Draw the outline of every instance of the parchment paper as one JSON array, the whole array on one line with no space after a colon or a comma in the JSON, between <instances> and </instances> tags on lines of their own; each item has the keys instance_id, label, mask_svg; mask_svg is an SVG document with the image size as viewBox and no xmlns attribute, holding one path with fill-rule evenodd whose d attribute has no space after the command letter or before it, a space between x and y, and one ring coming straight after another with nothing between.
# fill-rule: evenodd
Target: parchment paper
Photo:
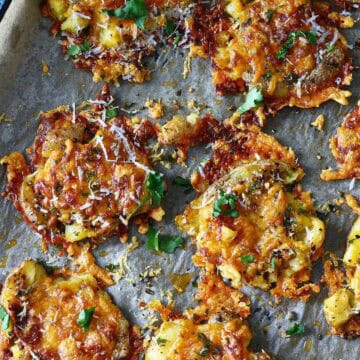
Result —
<instances>
[{"instance_id":1,"label":"parchment paper","mask_svg":"<svg viewBox=\"0 0 360 360\"><path fill-rule=\"evenodd\" d=\"M48 110L62 104L80 103L84 100L96 97L103 84L93 84L90 72L75 70L72 63L64 61L57 43L49 34L50 21L41 17L38 1L14 0L0 25L0 113L5 113L13 121L0 123L0 157L15 150L22 151L32 143L38 124L37 116L40 110ZM360 359L360 340L344 340L329 334L322 310L322 302L326 294L326 288L306 304L284 300L276 307L273 298L262 292L252 289L245 290L251 296L253 315L249 318L254 335L251 347L256 350L263 349L276 355L276 359ZM338 196L338 190L348 192L350 181L322 182L319 177L322 168L336 165L328 147L328 141L342 121L345 114L352 109L359 95L359 76L355 72L351 89L353 93L350 105L346 107L330 102L314 110L284 109L274 119L269 119L265 131L275 135L280 142L294 149L306 174L303 182L304 188L311 191L318 207ZM205 102L220 120L231 114L230 107L241 104L242 96L222 98L217 96L212 85L208 60L193 60L192 71L186 81L182 77L183 64L187 50L171 50L167 53L160 52L156 62L149 61L154 71L151 81L138 85L123 82L119 88L111 87L117 104L123 107L133 103L132 109L141 108L148 96L154 99L162 98L167 110L166 119L172 118L172 100L178 100L184 113L188 111L186 102L193 99L200 103ZM148 252L145 246L145 238L132 229L132 233L137 235L141 246L127 257L130 271L125 278L109 289L115 301L121 308L129 320L142 326L147 322L147 314L138 307L140 300L147 302L160 297L160 292L173 288L167 276L171 273L196 272L191 262L193 247L188 245L187 250L179 250L173 255L157 256ZM0 281L4 280L5 276L26 257L44 260L53 265L66 264L66 259L55 257L56 249L50 249L50 254L42 254L38 236L31 232L10 203L0 198L0 267ZM191 150L187 167L176 165L170 170L158 167L169 178L169 190L163 205L167 214L161 225L164 233L171 234L178 233L173 221L175 215L181 212L195 194L183 195L183 189L172 185L172 180L177 174L187 178L200 162L211 155L209 148ZM356 217L345 207L339 215L331 214L327 218L326 250L335 251L340 257L344 252L346 235ZM116 264L126 245L120 244L116 238L101 245L95 250L98 261L101 265ZM302 337L284 338L280 335L290 326L289 312L296 313L297 321L305 324L306 332ZM140 280L139 274L145 271L147 266L153 268L162 267L162 274L151 281L154 295L146 293L146 282ZM192 295L196 292L190 284L184 294L175 294L178 311L194 304ZM324 131L320 132L309 124L320 114L324 114L326 119ZM343 32L352 45L359 32L357 27ZM42 60L49 65L50 75L42 74ZM351 192L360 197L360 185L358 180ZM314 278L319 279L321 272L321 263L316 268ZM5 184L4 169L0 169L2 190ZM358 51L354 50L354 65L358 64ZM180 88L183 92L180 97L175 95ZM147 111L137 113L146 117ZM321 161L316 158L317 154L322 156ZM195 89L192 93L187 90L191 87Z\"/></svg>"}]
</instances>

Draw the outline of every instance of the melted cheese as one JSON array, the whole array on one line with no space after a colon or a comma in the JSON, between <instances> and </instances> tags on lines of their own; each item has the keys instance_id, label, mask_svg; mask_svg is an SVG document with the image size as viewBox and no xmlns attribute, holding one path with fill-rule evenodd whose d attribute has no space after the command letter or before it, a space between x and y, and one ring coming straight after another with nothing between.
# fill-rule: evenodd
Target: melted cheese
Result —
<instances>
[{"instance_id":1,"label":"melted cheese","mask_svg":"<svg viewBox=\"0 0 360 360\"><path fill-rule=\"evenodd\" d=\"M317 287L311 284L306 284L310 279L311 263L320 255L325 235L325 228L323 222L315 216L310 195L301 191L291 192L284 187L285 184L291 184L301 177L301 172L283 163L260 160L236 167L216 181L189 205L183 214L175 218L179 228L192 236L197 247L197 252L194 258L195 265L204 267L215 266L220 272L223 278L230 279L233 287L240 287L245 283L270 291L275 295L293 298L308 298L310 289L318 291ZM236 196L237 215L233 218L223 215L217 217L213 216L214 206L221 189ZM298 278L301 278L304 285L299 285Z\"/></svg>"},{"instance_id":2,"label":"melted cheese","mask_svg":"<svg viewBox=\"0 0 360 360\"><path fill-rule=\"evenodd\" d=\"M5 282L0 300L1 304L10 314L12 332L2 333L0 337L6 336L9 340L9 350L15 359L23 359L28 356L35 358L46 357L66 359L91 359L101 355L110 358L114 357L121 359L127 355L129 346L128 331L128 324L117 307L112 302L108 294L101 289L101 285L91 272L58 271L49 276L41 265L31 260L26 260L20 267L9 275ZM85 331L77 322L81 310L90 308L95 307L95 312L91 319L89 331Z\"/></svg>"},{"instance_id":3,"label":"melted cheese","mask_svg":"<svg viewBox=\"0 0 360 360\"><path fill-rule=\"evenodd\" d=\"M132 216L152 210L146 181L148 174L153 172L145 149L134 143L134 128L130 120L120 117L111 119L99 127L96 119L102 116L102 111L85 110L75 116L76 122L72 121L73 115L69 108L60 107L47 113L42 113L38 133L31 150L33 163L36 170L32 173L21 154L15 153L2 159L2 163L7 165L9 183L7 189L9 199L14 201L15 205L32 227L43 236L45 240L52 242L75 242L88 238L99 238L116 233L119 228L125 228ZM79 116L83 121L78 122Z\"/></svg>"},{"instance_id":4,"label":"melted cheese","mask_svg":"<svg viewBox=\"0 0 360 360\"><path fill-rule=\"evenodd\" d=\"M213 67L212 74L215 87L220 94L243 92L251 86L255 85L261 88L267 105L275 111L287 105L305 108L318 106L325 101L333 99L341 103L347 103L348 92L339 90L339 86L348 84L351 77L342 69L345 63L349 63L346 41L338 34L338 30L331 26L320 26L318 22L329 23L329 16L334 20L334 15L325 5L321 12L308 0L290 1L276 0L244 2L240 0L226 0L207 13L205 9L193 19L195 32L198 28L200 41L208 51ZM318 41L314 44L301 37L294 40L284 56L278 57L279 52L283 50L291 32L315 32ZM326 46L336 47L332 54L327 53ZM203 33L203 26L210 28L209 37ZM217 14L211 23L210 11ZM335 66L329 68L327 57L332 62ZM337 20L338 26L342 26L341 22Z\"/></svg>"}]
</instances>

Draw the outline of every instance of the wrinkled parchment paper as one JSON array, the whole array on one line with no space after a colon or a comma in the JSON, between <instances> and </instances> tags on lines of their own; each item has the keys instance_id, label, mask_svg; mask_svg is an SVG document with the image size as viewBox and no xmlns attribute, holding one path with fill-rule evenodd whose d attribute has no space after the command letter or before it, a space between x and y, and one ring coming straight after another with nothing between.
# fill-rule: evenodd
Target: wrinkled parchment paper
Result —
<instances>
[{"instance_id":1,"label":"wrinkled parchment paper","mask_svg":"<svg viewBox=\"0 0 360 360\"><path fill-rule=\"evenodd\" d=\"M103 84L93 84L90 72L75 70L72 63L64 61L56 40L49 36L50 21L41 17L37 0L14 0L0 24L0 114L4 113L11 121L0 121L0 157L15 150L22 151L32 143L38 124L37 116L40 110L48 110L62 104L80 103L84 100L94 98ZM322 312L322 302L326 294L326 289L306 303L283 300L277 307L273 298L262 292L252 289L244 289L251 296L253 313L249 319L254 335L251 347L256 350L263 349L276 355L276 359L345 359L360 359L360 340L344 340L330 335ZM359 76L355 73L351 89L353 93L350 105L345 107L332 102L312 110L285 109L268 121L265 131L274 135L282 143L294 149L306 174L303 182L304 188L311 191L318 207L338 196L338 190L349 192L350 181L324 183L318 178L322 168L336 165L328 148L328 141L342 121L344 114L353 108L359 94ZM240 104L242 96L222 98L217 96L212 85L208 60L197 59L192 62L192 71L185 81L182 76L183 64L187 50L171 50L166 53L160 51L157 60L148 62L154 71L151 81L138 85L123 82L119 88L111 87L118 106L133 110L141 109L147 98L162 99L167 110L165 120L170 119L173 112L172 100L177 99L181 106L179 111L188 114L187 101L192 100L209 105L202 113L211 110L221 120L232 114L229 108ZM173 255L158 256L148 252L145 246L145 236L139 235L133 228L131 233L137 235L140 246L128 256L129 273L109 290L115 301L121 308L129 320L142 326L148 322L148 314L139 308L139 301L149 302L160 297L160 293L173 289L178 311L194 304L193 297L195 290L190 283L185 293L178 295L173 288L168 276L172 273L196 272L191 262L193 249L188 238L186 250L179 250ZM57 250L51 248L48 254L42 254L38 236L32 233L10 203L0 198L0 280L3 281L7 274L26 257L45 260L49 265L64 265L68 260L56 256ZM170 171L158 165L158 170L164 172L169 181L169 190L164 203L166 216L160 227L165 234L178 234L173 221L175 215L182 211L195 194L183 195L183 189L172 184L172 180L177 174L187 178L196 167L198 163L211 155L210 148L192 149L186 166L175 165ZM343 254L346 236L355 217L348 208L342 208L340 215L330 214L327 218L326 250L335 251L339 256ZM100 265L116 264L126 247L114 238L99 246L94 252ZM305 335L292 338L281 337L294 317L306 327ZM162 273L148 284L140 276L148 267L152 269L162 268ZM324 131L320 132L309 124L320 114L324 114L326 119ZM352 45L359 32L357 27L343 32ZM321 264L317 264L313 277L318 280L321 275ZM352 194L360 196L360 182L356 181ZM49 66L49 74L42 74L42 60ZM5 186L4 169L0 169L1 189ZM354 64L358 65L358 50L353 50ZM147 111L139 111L136 115L147 116ZM195 91L189 92L190 86Z\"/></svg>"}]
</instances>

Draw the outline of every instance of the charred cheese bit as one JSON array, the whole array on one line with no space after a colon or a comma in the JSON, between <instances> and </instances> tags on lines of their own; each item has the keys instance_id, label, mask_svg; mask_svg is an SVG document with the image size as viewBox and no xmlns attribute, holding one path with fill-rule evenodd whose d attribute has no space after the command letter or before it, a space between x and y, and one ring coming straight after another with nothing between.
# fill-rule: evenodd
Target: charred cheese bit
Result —
<instances>
[{"instance_id":1,"label":"charred cheese bit","mask_svg":"<svg viewBox=\"0 0 360 360\"><path fill-rule=\"evenodd\" d=\"M40 123L37 135L31 150L31 165L29 166L21 154L14 153L1 159L1 163L7 165L8 177L8 185L3 195L13 202L18 210L35 231L41 234L44 240L53 243L72 243L87 239L101 239L119 232L121 239L126 238L128 221L134 216L147 213L154 219L161 220L164 213L159 204L164 190L164 180L161 174L157 174L152 170L143 141L136 135L134 126L130 119L120 116L107 119L107 100L96 100L93 109L86 109L76 115L75 108L61 107L40 115ZM158 176L158 189L151 189L148 178ZM154 190L159 191L160 197L155 201L151 194ZM101 110L97 109L98 103L103 104ZM30 166L35 170L30 174Z\"/></svg>"},{"instance_id":2,"label":"charred cheese bit","mask_svg":"<svg viewBox=\"0 0 360 360\"><path fill-rule=\"evenodd\" d=\"M52 274L47 274L43 266L32 260L25 260L20 266L7 277L0 298L0 303L10 315L11 327L12 331L7 333L1 332L0 337L0 344L7 344L6 353L11 354L11 358L18 359L49 357L67 360L74 359L92 359L100 357L122 359L127 356L129 348L128 324L121 312L113 303L110 297L102 288L102 284L91 273L67 270L57 270ZM86 327L82 327L79 316L82 311L91 308L94 314L86 320Z\"/></svg>"},{"instance_id":3,"label":"charred cheese bit","mask_svg":"<svg viewBox=\"0 0 360 360\"><path fill-rule=\"evenodd\" d=\"M193 15L191 28L195 38L194 42L196 46L202 46L204 52L211 58L213 82L218 93L222 95L247 92L249 87L256 86L262 90L265 104L274 112L285 106L296 106L302 108L317 107L322 103L331 99L343 103L347 103L348 92L340 89L342 85L348 85L351 80L351 63L346 41L339 33L338 28L351 26L351 20L331 11L330 5L326 3L319 4L306 0L285 2L281 0L258 0L245 2L240 0L227 0L216 4L211 9L198 5Z\"/></svg>"},{"instance_id":4,"label":"charred cheese bit","mask_svg":"<svg viewBox=\"0 0 360 360\"><path fill-rule=\"evenodd\" d=\"M274 295L306 300L313 291L320 291L317 286L310 283L311 265L321 254L325 233L324 223L316 217L310 194L302 191L299 185L291 191L286 186L296 183L302 176L302 171L296 166L270 160L260 160L239 164L217 179L188 206L184 213L175 219L179 228L191 236L197 248L193 259L195 264L208 269L215 266L223 278L231 281L232 286L240 288L244 283L269 291Z\"/></svg>"},{"instance_id":5,"label":"charred cheese bit","mask_svg":"<svg viewBox=\"0 0 360 360\"><path fill-rule=\"evenodd\" d=\"M77 68L87 69L93 72L93 80L97 82L103 80L118 84L121 79L141 83L150 78L150 71L145 67L143 59L155 53L157 45L161 43L174 43L176 37L182 35L185 30L185 18L182 14L186 12L189 1L185 0L160 1L154 0L144 2L140 0L129 6L122 1L84 0L45 0L42 8L44 15L52 18L55 22L50 31L55 35L61 29L61 42L62 50L73 59ZM127 16L116 16L114 11L121 8ZM173 30L167 27L167 20L171 20L175 23Z\"/></svg>"},{"instance_id":6,"label":"charred cheese bit","mask_svg":"<svg viewBox=\"0 0 360 360\"><path fill-rule=\"evenodd\" d=\"M335 136L330 139L330 149L338 164L339 170L334 170L330 169L321 171L321 179L326 181L335 180L355 178L360 178L360 107L359 109L360 104L358 103L357 107L345 117L343 124L338 128Z\"/></svg>"},{"instance_id":7,"label":"charred cheese bit","mask_svg":"<svg viewBox=\"0 0 360 360\"><path fill-rule=\"evenodd\" d=\"M344 271L334 259L328 260L325 264L324 279L329 287L329 296L324 302L324 315L331 328L332 333L338 335L345 337L355 337L360 336L360 328L359 324L360 312L360 222L360 209L354 197L346 195L346 202L359 216L353 225L348 235L347 242L347 247L343 259L343 263Z\"/></svg>"}]
</instances>

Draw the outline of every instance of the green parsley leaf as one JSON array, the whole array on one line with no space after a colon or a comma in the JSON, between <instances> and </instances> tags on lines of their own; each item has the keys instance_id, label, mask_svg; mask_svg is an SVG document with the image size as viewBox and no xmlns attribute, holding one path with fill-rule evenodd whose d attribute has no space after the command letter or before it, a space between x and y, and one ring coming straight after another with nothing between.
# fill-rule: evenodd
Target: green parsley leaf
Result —
<instances>
[{"instance_id":1,"label":"green parsley leaf","mask_svg":"<svg viewBox=\"0 0 360 360\"><path fill-rule=\"evenodd\" d=\"M334 45L327 45L326 49L328 53L330 53L334 51L335 47Z\"/></svg>"},{"instance_id":2,"label":"green parsley leaf","mask_svg":"<svg viewBox=\"0 0 360 360\"><path fill-rule=\"evenodd\" d=\"M67 54L71 56L76 56L84 52L90 51L91 49L91 43L86 39L83 44L75 45L71 45L67 50Z\"/></svg>"},{"instance_id":3,"label":"green parsley leaf","mask_svg":"<svg viewBox=\"0 0 360 360\"><path fill-rule=\"evenodd\" d=\"M119 112L119 111L118 107L108 107L110 108L106 110L106 119L108 119L118 116Z\"/></svg>"},{"instance_id":4,"label":"green parsley leaf","mask_svg":"<svg viewBox=\"0 0 360 360\"><path fill-rule=\"evenodd\" d=\"M147 15L148 16L149 12L145 3L144 0L127 0L125 6L121 8L118 8L114 10L104 10L102 11L110 16L114 16L122 19L129 19L134 20L138 28L144 30L144 26Z\"/></svg>"},{"instance_id":5,"label":"green parsley leaf","mask_svg":"<svg viewBox=\"0 0 360 360\"><path fill-rule=\"evenodd\" d=\"M8 312L6 311L4 307L0 305L0 319L2 322L2 330L5 331L9 328L10 320L10 316Z\"/></svg>"},{"instance_id":6,"label":"green parsley leaf","mask_svg":"<svg viewBox=\"0 0 360 360\"><path fill-rule=\"evenodd\" d=\"M160 234L160 231L156 231L155 229L150 226L147 235L147 247L149 250L153 250L170 254L175 253L176 249L182 247L184 243L184 241L181 237L164 235Z\"/></svg>"},{"instance_id":7,"label":"green parsley leaf","mask_svg":"<svg viewBox=\"0 0 360 360\"><path fill-rule=\"evenodd\" d=\"M180 176L177 176L174 180L174 182L173 183L180 186L185 188L184 193L187 194L193 191L194 190L192 185L190 181L189 180L184 178Z\"/></svg>"},{"instance_id":8,"label":"green parsley leaf","mask_svg":"<svg viewBox=\"0 0 360 360\"><path fill-rule=\"evenodd\" d=\"M245 264L247 264L252 262L256 259L255 258L254 256L250 254L250 255L241 256L241 261Z\"/></svg>"},{"instance_id":9,"label":"green parsley leaf","mask_svg":"<svg viewBox=\"0 0 360 360\"><path fill-rule=\"evenodd\" d=\"M289 34L287 40L283 45L280 50L276 55L278 59L284 58L287 54L288 52L294 45L295 40L300 37L304 38L311 44L316 44L317 38L316 34L312 31L308 32L304 31L294 31Z\"/></svg>"},{"instance_id":10,"label":"green parsley leaf","mask_svg":"<svg viewBox=\"0 0 360 360\"><path fill-rule=\"evenodd\" d=\"M270 265L271 269L275 269L276 266L275 257L272 257L270 263Z\"/></svg>"},{"instance_id":11,"label":"green parsley leaf","mask_svg":"<svg viewBox=\"0 0 360 360\"><path fill-rule=\"evenodd\" d=\"M91 320L95 311L95 307L92 307L87 309L82 309L79 315L77 320L77 324L81 326L86 333L89 329Z\"/></svg>"},{"instance_id":12,"label":"green parsley leaf","mask_svg":"<svg viewBox=\"0 0 360 360\"><path fill-rule=\"evenodd\" d=\"M107 264L106 266L105 264L105 269L109 270L108 271L113 273L120 268L120 265L118 264Z\"/></svg>"},{"instance_id":13,"label":"green parsley leaf","mask_svg":"<svg viewBox=\"0 0 360 360\"><path fill-rule=\"evenodd\" d=\"M267 23L268 22L270 22L274 13L274 11L270 9L266 12Z\"/></svg>"},{"instance_id":14,"label":"green parsley leaf","mask_svg":"<svg viewBox=\"0 0 360 360\"><path fill-rule=\"evenodd\" d=\"M150 173L147 178L146 182L146 186L150 194L150 198L152 206L156 207L159 206L163 197L165 189L165 182L163 174L156 172L158 173Z\"/></svg>"},{"instance_id":15,"label":"green parsley leaf","mask_svg":"<svg viewBox=\"0 0 360 360\"><path fill-rule=\"evenodd\" d=\"M301 324L294 322L285 332L287 336L291 337L293 336L297 336L302 334L305 332L305 328L303 324Z\"/></svg>"},{"instance_id":16,"label":"green parsley leaf","mask_svg":"<svg viewBox=\"0 0 360 360\"><path fill-rule=\"evenodd\" d=\"M169 36L170 36L174 33L175 29L174 21L170 19L171 20L167 20L167 22L165 26L165 33Z\"/></svg>"},{"instance_id":17,"label":"green parsley leaf","mask_svg":"<svg viewBox=\"0 0 360 360\"><path fill-rule=\"evenodd\" d=\"M230 217L235 218L239 216L239 212L236 208L236 204L237 198L236 196L232 194L226 193L222 190L220 190L220 195L216 201L215 201L213 209L213 216L216 217L223 215ZM223 205L228 207L228 209L223 209Z\"/></svg>"},{"instance_id":18,"label":"green parsley leaf","mask_svg":"<svg viewBox=\"0 0 360 360\"><path fill-rule=\"evenodd\" d=\"M173 44L176 45L180 40L180 36L176 36L174 39Z\"/></svg>"},{"instance_id":19,"label":"green parsley leaf","mask_svg":"<svg viewBox=\"0 0 360 360\"><path fill-rule=\"evenodd\" d=\"M266 80L272 79L270 78L274 75L270 72L266 72L268 73L265 73L263 77L264 77L265 81Z\"/></svg>"},{"instance_id":20,"label":"green parsley leaf","mask_svg":"<svg viewBox=\"0 0 360 360\"><path fill-rule=\"evenodd\" d=\"M245 101L237 110L238 114L242 114L249 110L253 108L255 108L262 103L263 99L263 97L262 93L260 89L256 87L255 87L250 88L250 89L246 95Z\"/></svg>"},{"instance_id":21,"label":"green parsley leaf","mask_svg":"<svg viewBox=\"0 0 360 360\"><path fill-rule=\"evenodd\" d=\"M168 339L157 338L157 339L156 341L159 346L164 346L166 344L167 340Z\"/></svg>"}]
</instances>

